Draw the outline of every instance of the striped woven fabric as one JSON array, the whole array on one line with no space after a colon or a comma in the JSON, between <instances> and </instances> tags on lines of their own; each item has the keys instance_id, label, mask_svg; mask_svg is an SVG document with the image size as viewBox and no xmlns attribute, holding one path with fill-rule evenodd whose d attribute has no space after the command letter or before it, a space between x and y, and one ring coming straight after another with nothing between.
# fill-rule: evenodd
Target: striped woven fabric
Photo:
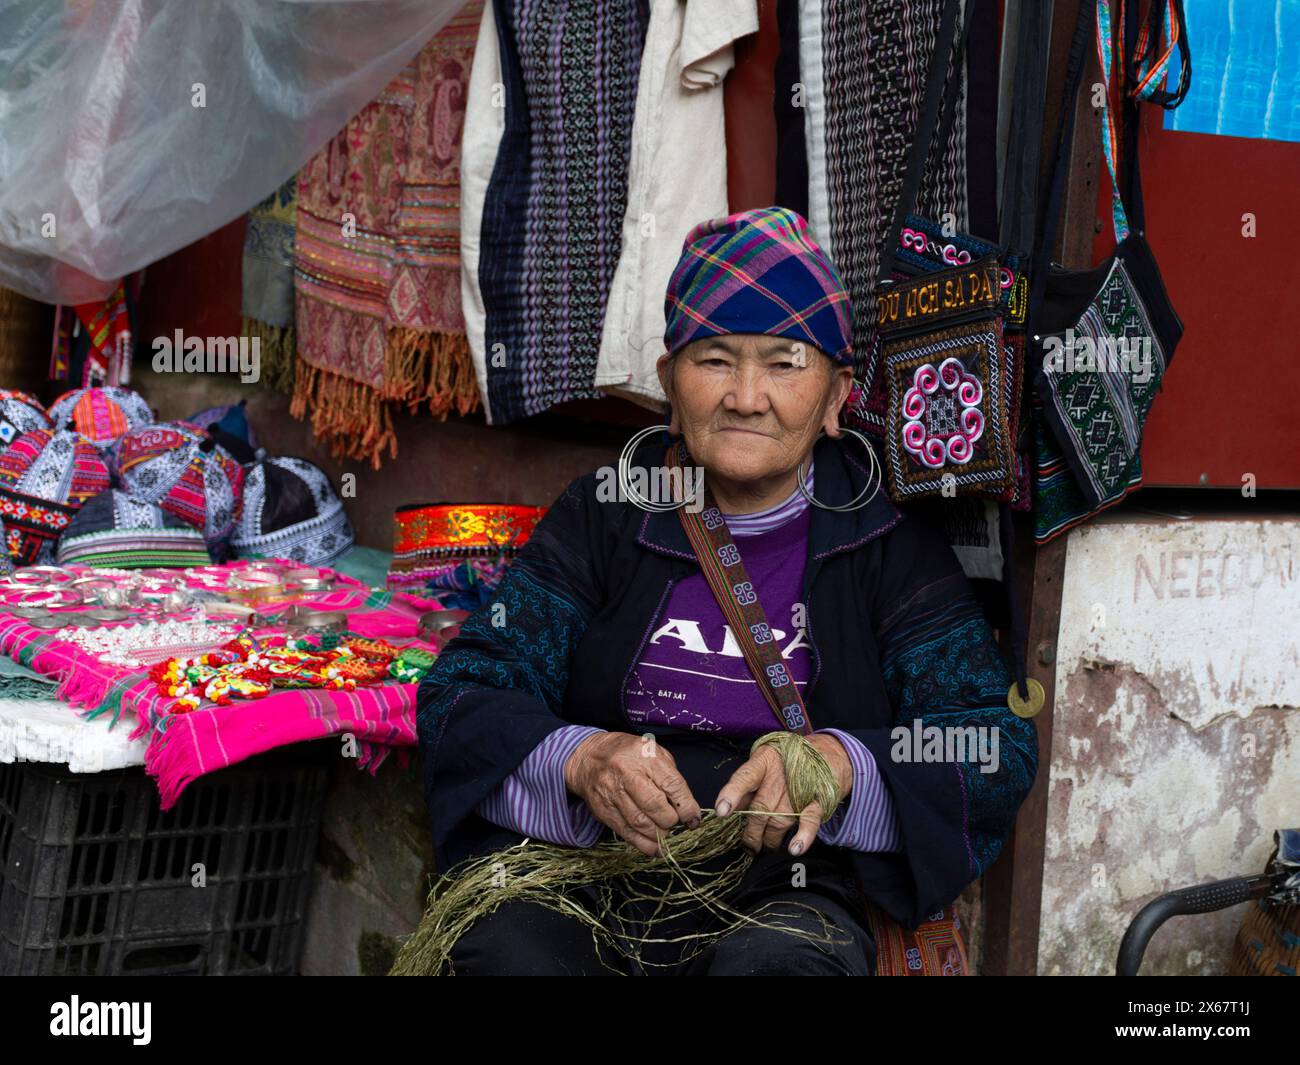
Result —
<instances>
[{"instance_id":1,"label":"striped woven fabric","mask_svg":"<svg viewBox=\"0 0 1300 1065\"><path fill-rule=\"evenodd\" d=\"M801 78L808 86L809 217L813 233L835 261L858 307L874 306L870 297L877 283L881 253L899 199L945 0L799 0ZM951 220L956 230L969 229L966 171L966 91L963 77L949 143L933 144L918 198L918 214ZM854 325L855 375L874 391L879 361L871 364L873 316L860 313ZM881 417L875 431L885 431Z\"/></svg>"},{"instance_id":2,"label":"striped woven fabric","mask_svg":"<svg viewBox=\"0 0 1300 1065\"><path fill-rule=\"evenodd\" d=\"M57 553L58 564L81 563L93 566L122 569L141 568L178 568L211 564L211 556L201 540L196 544L194 538L175 530L158 530L152 533L133 532L129 544L122 544L123 536L119 533L91 534L77 539L76 543L67 547L60 543Z\"/></svg>"},{"instance_id":3,"label":"striped woven fabric","mask_svg":"<svg viewBox=\"0 0 1300 1065\"><path fill-rule=\"evenodd\" d=\"M109 447L129 431L152 423L154 419L152 410L142 397L131 389L113 386L75 389L62 395L49 409L49 417L56 427L71 427L102 449Z\"/></svg>"},{"instance_id":4,"label":"striped woven fabric","mask_svg":"<svg viewBox=\"0 0 1300 1065\"><path fill-rule=\"evenodd\" d=\"M1098 507L1091 507L1080 490L1064 454L1039 413L1033 420L1035 447L1035 464L1033 486L1034 530L1035 543L1040 546L1098 513L1118 503L1143 483L1140 454L1135 456L1123 482L1115 492ZM1036 399L1033 406L1036 413L1042 410Z\"/></svg>"},{"instance_id":5,"label":"striped woven fabric","mask_svg":"<svg viewBox=\"0 0 1300 1065\"><path fill-rule=\"evenodd\" d=\"M600 396L594 384L608 292L620 257L636 96L646 28L646 5L635 0L569 0L565 3L537 3L532 0L498 0L494 5L500 47L505 126L483 207L478 275L486 318L483 359L491 420L498 425L536 414L564 401ZM723 145L704 145L701 150L722 151Z\"/></svg>"},{"instance_id":6,"label":"striped woven fabric","mask_svg":"<svg viewBox=\"0 0 1300 1065\"><path fill-rule=\"evenodd\" d=\"M794 212L780 207L747 211L700 224L687 235L680 260L671 277L665 301L665 347L673 355L689 342L711 336L743 333L779 336L812 344L838 362L851 366L851 304L848 291L831 261L811 237L806 220Z\"/></svg>"},{"instance_id":7,"label":"striped woven fabric","mask_svg":"<svg viewBox=\"0 0 1300 1065\"><path fill-rule=\"evenodd\" d=\"M867 903L867 910L877 948L876 976L970 976L968 955L961 922L955 908L950 906L932 915L914 930L907 929L891 919L872 903Z\"/></svg>"},{"instance_id":8,"label":"striped woven fabric","mask_svg":"<svg viewBox=\"0 0 1300 1065\"><path fill-rule=\"evenodd\" d=\"M29 564L53 562L55 541L84 502L109 486L109 470L93 444L73 430L37 429L19 436L0 455L0 517L4 519L9 553L17 561Z\"/></svg>"},{"instance_id":9,"label":"striped woven fabric","mask_svg":"<svg viewBox=\"0 0 1300 1065\"><path fill-rule=\"evenodd\" d=\"M202 530L210 542L228 535L240 513L244 472L238 462L195 425L181 421L148 426L124 435L113 453L116 471L123 485L131 495L145 502L155 503L187 524Z\"/></svg>"},{"instance_id":10,"label":"striped woven fabric","mask_svg":"<svg viewBox=\"0 0 1300 1065\"><path fill-rule=\"evenodd\" d=\"M36 429L50 429L52 424L40 401L30 394L16 390L0 389L0 451L23 433Z\"/></svg>"}]
</instances>

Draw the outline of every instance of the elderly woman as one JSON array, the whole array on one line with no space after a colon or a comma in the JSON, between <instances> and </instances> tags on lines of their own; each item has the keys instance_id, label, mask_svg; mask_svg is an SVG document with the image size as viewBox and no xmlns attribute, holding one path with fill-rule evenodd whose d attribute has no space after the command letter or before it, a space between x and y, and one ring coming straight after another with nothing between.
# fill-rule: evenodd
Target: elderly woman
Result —
<instances>
[{"instance_id":1,"label":"elderly woman","mask_svg":"<svg viewBox=\"0 0 1300 1065\"><path fill-rule=\"evenodd\" d=\"M672 407L670 425L633 453L632 467L661 468L671 440L685 445L686 465L702 468L707 532L725 563L744 568L735 595L714 592L681 512L608 496L597 473L578 479L552 506L486 606L469 618L420 686L418 723L438 867L532 838L577 848L614 835L652 856L671 830L692 831L708 806L719 816L744 817L743 844L758 856L725 900L732 912L769 920L734 922L703 951L682 951L721 917L695 909L626 952L603 950L580 919L524 901L505 902L461 937L452 956L459 973L599 973L614 969L696 974L872 973L876 959L865 903L909 926L948 904L994 860L1036 773L1035 730L1008 709L1010 676L951 549L937 532L894 508L880 489L877 460L838 424L852 386L849 298L833 266L792 212L768 208L706 223L691 231L669 288L661 382ZM835 772L839 808L792 810L779 751L752 741L783 727L803 732ZM957 759L950 744L913 744L930 726L953 726L994 741ZM635 939L644 929L633 906L619 932ZM579 887L571 897L593 908L595 892ZM745 816L745 809L791 816Z\"/></svg>"}]
</instances>

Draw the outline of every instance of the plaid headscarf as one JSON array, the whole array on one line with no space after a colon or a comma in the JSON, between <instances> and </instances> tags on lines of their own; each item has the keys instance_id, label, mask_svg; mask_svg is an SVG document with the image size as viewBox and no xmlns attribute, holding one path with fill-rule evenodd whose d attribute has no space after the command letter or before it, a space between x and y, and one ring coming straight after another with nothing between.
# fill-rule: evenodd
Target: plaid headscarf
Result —
<instances>
[{"instance_id":1,"label":"plaid headscarf","mask_svg":"<svg viewBox=\"0 0 1300 1065\"><path fill-rule=\"evenodd\" d=\"M665 345L669 354L702 337L744 333L777 336L811 343L836 362L852 367L850 295L831 261L810 236L805 218L785 208L764 208L715 219L696 226L685 238L682 256L669 281L665 302Z\"/></svg>"}]
</instances>

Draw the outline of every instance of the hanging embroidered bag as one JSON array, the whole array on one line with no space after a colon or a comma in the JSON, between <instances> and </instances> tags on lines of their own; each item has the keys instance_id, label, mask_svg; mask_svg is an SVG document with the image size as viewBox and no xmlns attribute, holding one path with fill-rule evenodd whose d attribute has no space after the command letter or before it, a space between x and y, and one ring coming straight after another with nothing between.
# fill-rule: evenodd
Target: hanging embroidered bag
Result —
<instances>
[{"instance_id":1,"label":"hanging embroidered bag","mask_svg":"<svg viewBox=\"0 0 1300 1065\"><path fill-rule=\"evenodd\" d=\"M1142 428L1184 328L1169 299L1153 253L1144 236L1144 216L1137 142L1139 100L1147 99L1169 110L1179 105L1190 83L1190 61L1181 0L1154 2L1139 34L1137 4L1120 0L1094 0L1095 24L1082 10L1074 41L1062 128L1048 207L1046 236L1040 245L1030 300L1034 345L1034 379L1043 425L1038 442L1038 474L1035 484L1035 539L1041 544L1121 499L1141 483L1140 451ZM1082 56L1094 25L1098 57L1107 93L1101 107L1103 145L1113 184L1112 211L1117 247L1111 257L1092 270L1079 272L1048 265L1069 160L1075 109L1072 105L1082 69ZM1123 119L1124 149L1120 156L1112 116L1111 92L1112 52L1120 57L1114 65ZM1180 82L1173 93L1161 88L1176 47L1180 55ZM1163 53L1158 52L1168 18L1168 41ZM1116 42L1113 30L1116 19L1124 21ZM1125 38L1134 43L1132 54L1126 53Z\"/></svg>"},{"instance_id":2,"label":"hanging embroidered bag","mask_svg":"<svg viewBox=\"0 0 1300 1065\"><path fill-rule=\"evenodd\" d=\"M1016 276L1017 262L996 246L965 235L949 238L938 225L912 213L936 124L946 142L956 110L957 75L943 92L957 26L958 2L946 3L928 81L926 98L875 295L874 363L881 380L866 392L852 419L884 433L888 487L895 502L975 493L1011 500L1016 487L1015 424L1020 377L1015 348L1004 335L1003 322L1025 285ZM977 2L971 0L961 33L963 43ZM893 277L895 265L916 277L896 282ZM883 420L872 407L883 408Z\"/></svg>"},{"instance_id":3,"label":"hanging embroidered bag","mask_svg":"<svg viewBox=\"0 0 1300 1065\"><path fill-rule=\"evenodd\" d=\"M928 496L951 496L962 490L999 491L1013 488L1015 475L1009 414L1015 377L1007 362L999 307L1001 267L994 256L961 268L924 276L884 288L877 298L877 328L881 336L884 375L887 390L886 465L892 495L898 502Z\"/></svg>"}]
</instances>

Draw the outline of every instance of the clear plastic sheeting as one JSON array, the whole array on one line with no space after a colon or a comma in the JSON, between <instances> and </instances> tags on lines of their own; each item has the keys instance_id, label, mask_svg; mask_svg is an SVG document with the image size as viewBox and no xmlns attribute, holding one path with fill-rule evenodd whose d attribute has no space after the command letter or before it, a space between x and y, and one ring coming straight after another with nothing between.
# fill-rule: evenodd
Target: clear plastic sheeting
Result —
<instances>
[{"instance_id":1,"label":"clear plastic sheeting","mask_svg":"<svg viewBox=\"0 0 1300 1065\"><path fill-rule=\"evenodd\" d=\"M462 5L460 0L0 0L0 285L46 302L75 303L104 298L122 276L148 265L239 217L295 172L385 86Z\"/></svg>"}]
</instances>

